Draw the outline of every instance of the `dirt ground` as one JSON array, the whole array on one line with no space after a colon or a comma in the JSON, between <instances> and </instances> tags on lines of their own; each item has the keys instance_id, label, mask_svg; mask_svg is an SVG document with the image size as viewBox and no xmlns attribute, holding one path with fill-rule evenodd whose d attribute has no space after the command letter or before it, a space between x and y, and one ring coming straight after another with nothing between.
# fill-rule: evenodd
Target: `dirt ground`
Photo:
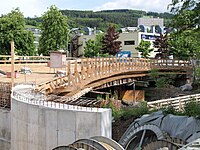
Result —
<instances>
[{"instance_id":1,"label":"dirt ground","mask_svg":"<svg viewBox=\"0 0 200 150\"><path fill-rule=\"evenodd\" d=\"M55 75L54 73L58 70L63 70L62 68L56 69L54 69L49 67L48 68L46 62L45 64L39 63L41 64L15 64L15 69L13 69L19 73L19 74L19 77L15 78L15 83L20 83L20 82L24 83L28 82L28 83L32 82L37 84L53 79L54 75ZM0 64L0 70L6 72L11 72L11 65L9 64ZM18 72L20 72L21 68L24 68L22 67L30 68L32 72L32 74L22 74ZM0 75L0 82L11 82L11 78L9 78L5 75Z\"/></svg>"},{"instance_id":2,"label":"dirt ground","mask_svg":"<svg viewBox=\"0 0 200 150\"><path fill-rule=\"evenodd\" d=\"M195 89L191 91L180 91L182 90L178 87L172 87L174 86L167 88L159 88L161 89L155 88L149 88L145 89L145 100L147 101L151 101L170 98L181 96L189 95L197 93L197 91Z\"/></svg>"}]
</instances>

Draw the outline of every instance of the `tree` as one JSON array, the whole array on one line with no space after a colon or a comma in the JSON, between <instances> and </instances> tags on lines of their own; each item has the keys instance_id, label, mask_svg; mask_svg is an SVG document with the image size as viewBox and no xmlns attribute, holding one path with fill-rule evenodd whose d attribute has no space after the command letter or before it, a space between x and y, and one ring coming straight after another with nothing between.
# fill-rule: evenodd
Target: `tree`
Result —
<instances>
[{"instance_id":1,"label":"tree","mask_svg":"<svg viewBox=\"0 0 200 150\"><path fill-rule=\"evenodd\" d=\"M173 24L172 22L173 27L175 27L180 30L183 30L192 29L198 24L199 24L200 19L199 17L200 9L200 5L199 0L172 0L172 2L169 6L169 7L171 10L171 12L175 14L173 18Z\"/></svg>"},{"instance_id":2,"label":"tree","mask_svg":"<svg viewBox=\"0 0 200 150\"><path fill-rule=\"evenodd\" d=\"M103 42L102 51L103 54L107 54L106 53L110 55L114 55L120 51L121 43L121 41L117 41L117 40L119 37L119 32L118 34L115 30L115 26L112 26L110 25L106 33L103 38Z\"/></svg>"},{"instance_id":3,"label":"tree","mask_svg":"<svg viewBox=\"0 0 200 150\"><path fill-rule=\"evenodd\" d=\"M199 52L200 47L199 42L200 38L199 34L191 30L186 30L188 31L181 32L177 34L177 32L171 33L170 36L170 40L169 42L171 46L171 49L175 58L186 60L193 58L193 59L200 58L200 50Z\"/></svg>"},{"instance_id":4,"label":"tree","mask_svg":"<svg viewBox=\"0 0 200 150\"><path fill-rule=\"evenodd\" d=\"M140 44L139 44L137 48L136 46L136 51L137 49L140 53L141 51L141 56L144 58L148 58L150 56L150 52L154 51L153 50L153 48L150 48L151 44L149 41L147 41L141 40Z\"/></svg>"},{"instance_id":5,"label":"tree","mask_svg":"<svg viewBox=\"0 0 200 150\"><path fill-rule=\"evenodd\" d=\"M11 51L10 45L10 41L12 41L13 40L15 44L15 54L20 55L34 55L35 53L35 47L34 42L35 38L32 32L25 29L25 20L23 15L18 8L16 8L6 15L1 16L0 19L0 54L9 55L10 55Z\"/></svg>"},{"instance_id":6,"label":"tree","mask_svg":"<svg viewBox=\"0 0 200 150\"><path fill-rule=\"evenodd\" d=\"M156 39L153 43L155 48L156 48L158 49L154 52L158 52L155 57L155 58L159 58L164 59L168 58L171 53L170 48L170 46L168 42L168 34L166 33L165 35L161 34L160 33L160 37L156 38Z\"/></svg>"},{"instance_id":7,"label":"tree","mask_svg":"<svg viewBox=\"0 0 200 150\"><path fill-rule=\"evenodd\" d=\"M200 58L200 53L199 49L200 47L198 43L199 43L200 39L200 30L199 26L200 18L199 16L200 12L200 5L199 0L172 0L172 4L168 5L171 9L171 13L172 12L176 15L172 18L171 25L174 29L175 30L171 33L170 34L170 44L172 48L174 56L178 57L176 58L187 59Z\"/></svg>"},{"instance_id":8,"label":"tree","mask_svg":"<svg viewBox=\"0 0 200 150\"><path fill-rule=\"evenodd\" d=\"M98 56L99 52L98 48L95 44L95 41L90 39L90 41L89 39L86 43L86 46L83 48L85 49L84 54L85 57L93 57Z\"/></svg>"},{"instance_id":9,"label":"tree","mask_svg":"<svg viewBox=\"0 0 200 150\"><path fill-rule=\"evenodd\" d=\"M39 40L39 53L45 55L49 55L50 52L53 51L61 49L66 49L67 45L68 26L67 22L67 18L61 14L61 13L56 6L54 6L54 5L50 7L47 12L46 11L42 17L43 21L41 24L41 32L42 30L41 36Z\"/></svg>"},{"instance_id":10,"label":"tree","mask_svg":"<svg viewBox=\"0 0 200 150\"><path fill-rule=\"evenodd\" d=\"M95 40L91 40L91 39L86 42L86 46L83 48L85 49L84 54L85 57L92 57L103 56L101 49L102 49L102 44L103 34L97 34Z\"/></svg>"}]
</instances>

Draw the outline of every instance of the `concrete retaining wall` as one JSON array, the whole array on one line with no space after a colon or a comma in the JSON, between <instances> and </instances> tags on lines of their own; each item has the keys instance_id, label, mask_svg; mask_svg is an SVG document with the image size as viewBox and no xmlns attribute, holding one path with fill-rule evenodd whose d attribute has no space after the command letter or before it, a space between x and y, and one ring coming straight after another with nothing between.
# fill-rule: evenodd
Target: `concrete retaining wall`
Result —
<instances>
[{"instance_id":1,"label":"concrete retaining wall","mask_svg":"<svg viewBox=\"0 0 200 150\"><path fill-rule=\"evenodd\" d=\"M0 149L3 150L10 150L11 144L10 146L11 134L10 119L10 111L5 109L0 109Z\"/></svg>"},{"instance_id":2,"label":"concrete retaining wall","mask_svg":"<svg viewBox=\"0 0 200 150\"><path fill-rule=\"evenodd\" d=\"M94 136L103 136L111 138L111 128L112 122L111 124L112 117L110 109L95 109L92 111L79 110L71 109L57 109L39 105L35 105L18 100L12 97L11 120L11 133L12 131L11 140L11 146L12 150L50 150L58 146L65 145L72 143L76 140L83 138L88 138Z\"/></svg>"}]
</instances>

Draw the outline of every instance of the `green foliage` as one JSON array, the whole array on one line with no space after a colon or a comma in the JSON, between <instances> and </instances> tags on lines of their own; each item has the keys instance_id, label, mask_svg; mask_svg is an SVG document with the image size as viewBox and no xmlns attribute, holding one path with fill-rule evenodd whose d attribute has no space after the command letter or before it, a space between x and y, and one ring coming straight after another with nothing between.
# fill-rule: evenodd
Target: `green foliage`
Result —
<instances>
[{"instance_id":1,"label":"green foliage","mask_svg":"<svg viewBox=\"0 0 200 150\"><path fill-rule=\"evenodd\" d=\"M39 40L39 54L48 55L49 55L50 51L53 51L61 49L66 49L67 45L68 27L67 18L64 16L62 14L58 9L57 7L53 6L51 6L48 10L48 11L43 14L42 18L43 22L41 24L41 32L42 30L41 36Z\"/></svg>"},{"instance_id":2,"label":"green foliage","mask_svg":"<svg viewBox=\"0 0 200 150\"><path fill-rule=\"evenodd\" d=\"M188 103L187 101L183 109L183 111L174 110L176 109L171 105L165 108L162 108L158 110L162 110L164 115L172 114L175 115L187 116L191 117L200 118L200 103L198 102L194 99L190 99ZM156 111L158 111L157 109Z\"/></svg>"},{"instance_id":3,"label":"green foliage","mask_svg":"<svg viewBox=\"0 0 200 150\"><path fill-rule=\"evenodd\" d=\"M159 88L169 87L170 84L173 84L174 80L176 76L177 75L173 75L167 74L169 75L164 75L160 76L159 72L160 71L156 69L152 69L149 73L150 79L154 80L155 82L156 87Z\"/></svg>"},{"instance_id":4,"label":"green foliage","mask_svg":"<svg viewBox=\"0 0 200 150\"><path fill-rule=\"evenodd\" d=\"M199 68L195 68L195 74L199 79L200 77L200 68L198 67Z\"/></svg>"},{"instance_id":5,"label":"green foliage","mask_svg":"<svg viewBox=\"0 0 200 150\"><path fill-rule=\"evenodd\" d=\"M86 46L83 48L85 49L84 54L85 57L94 57L101 56L101 57L103 56L102 51L101 52L102 46L103 34L97 34L95 40L91 40L91 39L86 42Z\"/></svg>"},{"instance_id":6,"label":"green foliage","mask_svg":"<svg viewBox=\"0 0 200 150\"><path fill-rule=\"evenodd\" d=\"M168 106L167 108L163 108L163 114L166 115L170 114L177 115L178 113L172 105Z\"/></svg>"},{"instance_id":7,"label":"green foliage","mask_svg":"<svg viewBox=\"0 0 200 150\"><path fill-rule=\"evenodd\" d=\"M109 103L109 105L107 107L112 109L112 115L114 118L115 119L126 119L132 117L140 117L145 114L149 113L149 112L146 102L142 102L137 106L133 107L125 108L118 110L111 104L113 103Z\"/></svg>"},{"instance_id":8,"label":"green foliage","mask_svg":"<svg viewBox=\"0 0 200 150\"><path fill-rule=\"evenodd\" d=\"M200 58L200 53L199 48L200 48L199 44L200 36L200 29L198 25L200 20L199 16L200 10L200 5L199 1L191 0L184 0L180 1L176 0L172 0L172 2L170 6L171 7L171 11L175 14L173 18L172 19L170 26L174 28L175 29L173 33L170 33L170 43L175 57L181 59L196 58Z\"/></svg>"},{"instance_id":9,"label":"green foliage","mask_svg":"<svg viewBox=\"0 0 200 150\"><path fill-rule=\"evenodd\" d=\"M102 48L102 52L103 54L116 55L116 53L120 51L121 43L121 41L117 41L117 40L119 37L119 33L115 31L115 26L110 25L108 29L103 38L102 44L103 42Z\"/></svg>"},{"instance_id":10,"label":"green foliage","mask_svg":"<svg viewBox=\"0 0 200 150\"><path fill-rule=\"evenodd\" d=\"M159 70L157 69L151 69L149 73L149 75L151 79L156 80L158 77L159 79Z\"/></svg>"},{"instance_id":11,"label":"green foliage","mask_svg":"<svg viewBox=\"0 0 200 150\"><path fill-rule=\"evenodd\" d=\"M191 101L185 104L184 110L184 114L188 116L192 116L196 118L200 118L200 103L198 102L193 99Z\"/></svg>"},{"instance_id":12,"label":"green foliage","mask_svg":"<svg viewBox=\"0 0 200 150\"><path fill-rule=\"evenodd\" d=\"M18 8L13 10L9 13L0 17L0 54L9 55L10 55L11 50L10 45L10 41L12 41L13 40L15 44L15 53L18 55L34 55L35 53L35 49L34 40L35 38L32 32L25 29L25 20L23 15Z\"/></svg>"},{"instance_id":13,"label":"green foliage","mask_svg":"<svg viewBox=\"0 0 200 150\"><path fill-rule=\"evenodd\" d=\"M161 77L156 80L156 84L155 84L157 88L160 88L167 87L168 83L166 82L168 81L165 77Z\"/></svg>"},{"instance_id":14,"label":"green foliage","mask_svg":"<svg viewBox=\"0 0 200 150\"><path fill-rule=\"evenodd\" d=\"M85 44L87 45L83 48L85 49L84 54L85 57L91 57L89 58L96 57L97 57L99 53L99 49L98 49L97 45L96 45L94 40L89 39L88 42L87 40Z\"/></svg>"},{"instance_id":15,"label":"green foliage","mask_svg":"<svg viewBox=\"0 0 200 150\"><path fill-rule=\"evenodd\" d=\"M200 48L199 44L200 36L198 33L198 32L191 30L185 30L187 31L178 32L180 33L175 32L171 34L170 35L170 42L172 49L174 57L180 59L187 60L189 58L200 58L200 53L199 48Z\"/></svg>"},{"instance_id":16,"label":"green foliage","mask_svg":"<svg viewBox=\"0 0 200 150\"><path fill-rule=\"evenodd\" d=\"M87 11L69 10L64 10L60 11L65 15L68 16L70 21L69 25L73 27L86 27L84 26L91 27L96 27L101 30L105 32L106 32L107 28L108 28L109 24L115 24L117 32L119 28L124 27L133 26L137 26L137 20L139 17L148 16L153 16L157 18L158 17L166 19L170 19L173 15L169 13L165 13L147 12L139 10L117 9L119 10L112 10L94 11L96 12L91 11Z\"/></svg>"},{"instance_id":17,"label":"green foliage","mask_svg":"<svg viewBox=\"0 0 200 150\"><path fill-rule=\"evenodd\" d=\"M141 51L141 56L144 58L148 58L150 56L150 52L154 51L153 50L151 47L150 49L151 43L148 41L141 40L140 44L139 44L137 48L136 46L136 51L137 49L140 53Z\"/></svg>"},{"instance_id":18,"label":"green foliage","mask_svg":"<svg viewBox=\"0 0 200 150\"><path fill-rule=\"evenodd\" d=\"M147 105L145 102L141 102L138 106L131 108L127 108L123 109L123 114L122 118L125 119L132 117L140 117L145 114L148 114L149 112Z\"/></svg>"}]
</instances>

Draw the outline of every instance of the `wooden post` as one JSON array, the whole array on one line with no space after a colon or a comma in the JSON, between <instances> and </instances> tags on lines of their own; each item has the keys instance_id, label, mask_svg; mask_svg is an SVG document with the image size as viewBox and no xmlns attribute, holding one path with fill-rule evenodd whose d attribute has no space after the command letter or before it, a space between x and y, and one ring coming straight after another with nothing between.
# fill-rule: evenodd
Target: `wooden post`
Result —
<instances>
[{"instance_id":1,"label":"wooden post","mask_svg":"<svg viewBox=\"0 0 200 150\"><path fill-rule=\"evenodd\" d=\"M98 72L97 68L98 70L97 62L97 58L95 58L95 67L94 74L96 79Z\"/></svg>"},{"instance_id":2,"label":"wooden post","mask_svg":"<svg viewBox=\"0 0 200 150\"><path fill-rule=\"evenodd\" d=\"M68 69L67 73L68 79L68 86L71 86L71 63L69 59L68 61L68 68L66 69Z\"/></svg>"},{"instance_id":3,"label":"wooden post","mask_svg":"<svg viewBox=\"0 0 200 150\"><path fill-rule=\"evenodd\" d=\"M15 62L14 58L14 54L15 56L14 51L14 41L11 41L11 83L13 88L14 84L15 73L14 62L15 64L14 60Z\"/></svg>"}]
</instances>

